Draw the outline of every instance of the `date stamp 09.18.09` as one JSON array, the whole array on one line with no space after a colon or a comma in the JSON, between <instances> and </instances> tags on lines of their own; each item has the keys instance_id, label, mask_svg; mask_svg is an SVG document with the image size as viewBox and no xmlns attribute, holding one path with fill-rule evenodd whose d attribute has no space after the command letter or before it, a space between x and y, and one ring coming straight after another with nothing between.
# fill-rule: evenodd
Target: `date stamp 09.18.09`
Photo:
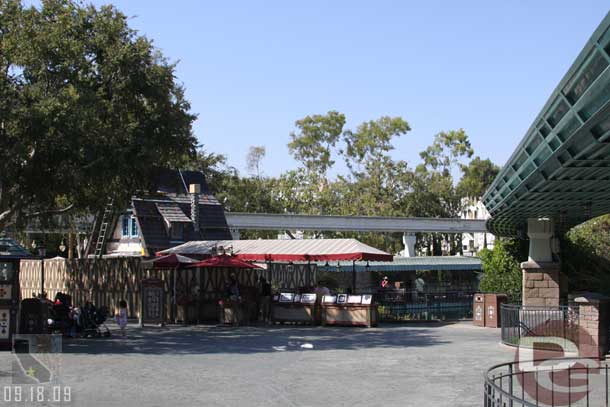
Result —
<instances>
[{"instance_id":1,"label":"date stamp 09.18.09","mask_svg":"<svg viewBox=\"0 0 610 407\"><path fill-rule=\"evenodd\" d=\"M61 407L74 407L72 387L64 384L61 379L62 356L61 337L46 335L20 335L19 344L13 352L3 352L0 356L0 406L15 407L36 407L40 406Z\"/></svg>"}]
</instances>

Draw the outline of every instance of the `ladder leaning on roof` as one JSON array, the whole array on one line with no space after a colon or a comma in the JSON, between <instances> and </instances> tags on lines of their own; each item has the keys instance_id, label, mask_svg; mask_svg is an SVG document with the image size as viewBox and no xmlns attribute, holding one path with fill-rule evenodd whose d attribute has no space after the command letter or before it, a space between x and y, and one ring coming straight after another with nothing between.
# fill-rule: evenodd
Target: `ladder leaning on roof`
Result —
<instances>
[{"instance_id":1,"label":"ladder leaning on roof","mask_svg":"<svg viewBox=\"0 0 610 407\"><path fill-rule=\"evenodd\" d=\"M114 200L110 197L103 211L102 217L95 247L95 252L94 254L96 258L100 258L102 256L107 239L107 235L108 229L111 224L113 220L115 211L114 204Z\"/></svg>"}]
</instances>

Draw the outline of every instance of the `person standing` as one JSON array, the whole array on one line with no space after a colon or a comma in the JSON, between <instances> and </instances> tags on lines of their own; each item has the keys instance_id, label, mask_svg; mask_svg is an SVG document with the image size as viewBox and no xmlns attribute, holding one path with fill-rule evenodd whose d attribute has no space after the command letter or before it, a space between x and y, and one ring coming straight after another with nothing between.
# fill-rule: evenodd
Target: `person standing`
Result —
<instances>
[{"instance_id":1,"label":"person standing","mask_svg":"<svg viewBox=\"0 0 610 407\"><path fill-rule=\"evenodd\" d=\"M328 296L331 294L329 288L324 285L322 281L318 281L315 287L314 291L316 295L316 299L317 301L321 301L323 296Z\"/></svg>"},{"instance_id":2,"label":"person standing","mask_svg":"<svg viewBox=\"0 0 610 407\"><path fill-rule=\"evenodd\" d=\"M268 322L270 317L271 288L271 284L262 276L260 276L259 281L259 298L261 317L264 322Z\"/></svg>"},{"instance_id":3,"label":"person standing","mask_svg":"<svg viewBox=\"0 0 610 407\"><path fill-rule=\"evenodd\" d=\"M115 316L115 318L116 322L120 329L121 335L122 337L126 337L127 317L128 316L127 309L127 304L125 300L120 300L119 303L119 311Z\"/></svg>"}]
</instances>

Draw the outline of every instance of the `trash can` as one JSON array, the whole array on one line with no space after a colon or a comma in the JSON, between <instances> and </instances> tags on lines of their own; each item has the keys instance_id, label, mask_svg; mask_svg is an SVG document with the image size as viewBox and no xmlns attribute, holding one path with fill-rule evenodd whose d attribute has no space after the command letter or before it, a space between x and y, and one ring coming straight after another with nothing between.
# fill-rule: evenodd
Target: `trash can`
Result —
<instances>
[{"instance_id":1,"label":"trash can","mask_svg":"<svg viewBox=\"0 0 610 407\"><path fill-rule=\"evenodd\" d=\"M473 298L473 325L478 326L485 327L485 294L481 293L476 293Z\"/></svg>"},{"instance_id":2,"label":"trash can","mask_svg":"<svg viewBox=\"0 0 610 407\"><path fill-rule=\"evenodd\" d=\"M507 302L507 296L504 294L494 294L490 293L484 295L485 303L485 309L484 326L486 327L497 328L501 327L500 307L502 303Z\"/></svg>"},{"instance_id":3,"label":"trash can","mask_svg":"<svg viewBox=\"0 0 610 407\"><path fill-rule=\"evenodd\" d=\"M20 319L19 328L19 334L48 334L48 323L49 311L47 303L43 300L33 298L25 299L21 301Z\"/></svg>"}]
</instances>

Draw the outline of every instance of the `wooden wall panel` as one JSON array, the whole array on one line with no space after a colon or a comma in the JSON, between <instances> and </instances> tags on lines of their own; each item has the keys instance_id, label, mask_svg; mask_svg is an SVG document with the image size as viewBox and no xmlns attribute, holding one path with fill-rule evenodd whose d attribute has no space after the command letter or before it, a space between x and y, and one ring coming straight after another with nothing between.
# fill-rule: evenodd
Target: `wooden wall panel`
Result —
<instances>
[{"instance_id":1,"label":"wooden wall panel","mask_svg":"<svg viewBox=\"0 0 610 407\"><path fill-rule=\"evenodd\" d=\"M128 304L129 318L138 318L141 304L140 283L145 278L158 278L165 282L167 307L166 314L169 320L173 290L172 269L147 269L143 267L140 258L130 257L100 259L49 259L45 260L45 290L49 298L54 298L58 291L72 296L73 304L81 305L90 299L97 307L106 306L114 313L120 299L124 299ZM223 268L203 269L180 269L175 271L176 296L179 300L187 296L195 300L201 293L200 300L215 300L224 297L224 289L231 273L235 272L241 287L255 287L260 274L265 275L275 288L294 291L300 287L315 285L317 270L315 265L302 264L270 263L267 269L252 269L236 270ZM22 260L20 271L21 298L30 298L36 293L40 293L40 260Z\"/></svg>"}]
</instances>

